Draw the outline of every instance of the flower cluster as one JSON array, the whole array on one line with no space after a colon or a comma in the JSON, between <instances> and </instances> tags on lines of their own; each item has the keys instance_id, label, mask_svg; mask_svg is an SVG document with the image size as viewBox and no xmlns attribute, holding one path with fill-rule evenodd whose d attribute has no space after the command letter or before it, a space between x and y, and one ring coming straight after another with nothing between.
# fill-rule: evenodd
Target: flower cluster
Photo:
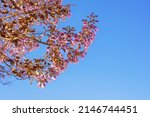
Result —
<instances>
[{"instance_id":1,"label":"flower cluster","mask_svg":"<svg viewBox=\"0 0 150 117\"><path fill-rule=\"evenodd\" d=\"M71 12L70 7L72 5L63 5L61 0L0 0L0 76L4 78L8 75L16 76L19 79L29 79L32 83L35 79L38 83L38 86L42 88L50 81L56 79L58 75L66 69L69 63L75 63L79 62L79 60L85 56L90 45L93 41L95 37L97 30L96 24L97 20L96 21L97 16L92 13L88 18L83 20L83 24L81 32L76 33L75 28L70 26L65 27L61 29L58 29L57 26L60 21L63 21L70 17ZM27 54L33 51L38 51L41 45L44 45L46 49L43 58L28 59Z\"/></svg>"}]
</instances>

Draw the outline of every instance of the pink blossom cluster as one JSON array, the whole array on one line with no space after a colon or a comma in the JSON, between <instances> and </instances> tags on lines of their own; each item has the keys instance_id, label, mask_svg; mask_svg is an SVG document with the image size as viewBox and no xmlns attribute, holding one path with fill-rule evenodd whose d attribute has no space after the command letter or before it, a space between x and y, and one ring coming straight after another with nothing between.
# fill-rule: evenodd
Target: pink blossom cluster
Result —
<instances>
[{"instance_id":1,"label":"pink blossom cluster","mask_svg":"<svg viewBox=\"0 0 150 117\"><path fill-rule=\"evenodd\" d=\"M23 56L27 53L32 51L38 48L39 48L39 43L37 41L26 38L24 39L22 39L18 40L17 44L15 45L11 44L10 48L9 46L10 50L10 55L13 56L18 56L22 57Z\"/></svg>"},{"instance_id":2,"label":"pink blossom cluster","mask_svg":"<svg viewBox=\"0 0 150 117\"><path fill-rule=\"evenodd\" d=\"M62 5L62 0L14 0L6 1L8 0L3 0L3 4L5 8L0 9L0 52L0 71L5 71L5 74L10 74L14 75L19 79L26 79L35 80L38 82L38 86L42 88L45 87L48 82L57 78L60 73L64 71L67 67L69 63L75 63L79 62L80 58L83 58L86 54L89 47L95 38L97 30L96 21L97 16L92 13L88 18L83 20L83 25L81 31L77 33L76 32L74 27L68 26L58 30L57 26L59 22L71 16L70 5ZM39 49L41 45L46 47L45 53L38 53L43 55L44 54L43 58L38 58L30 59L26 56L34 50L35 51ZM40 28L41 32L37 29Z\"/></svg>"}]
</instances>

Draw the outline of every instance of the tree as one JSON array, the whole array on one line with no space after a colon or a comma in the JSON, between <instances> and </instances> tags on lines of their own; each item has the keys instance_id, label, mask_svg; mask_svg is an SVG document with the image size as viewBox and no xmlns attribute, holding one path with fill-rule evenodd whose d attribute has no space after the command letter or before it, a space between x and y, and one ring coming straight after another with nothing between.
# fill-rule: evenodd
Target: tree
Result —
<instances>
[{"instance_id":1,"label":"tree","mask_svg":"<svg viewBox=\"0 0 150 117\"><path fill-rule=\"evenodd\" d=\"M70 4L64 5L62 4L62 0L0 0L0 79L6 79L11 76L21 80L26 79L30 79L31 82L35 80L38 82L38 87L44 87L49 80L55 80L58 75L63 71L64 71L69 63L77 63L79 60L79 58L83 58L87 52L89 46L95 38L95 34L97 30L95 23L99 21L95 20L97 16L92 13L87 19L83 20L83 24L81 32L76 33L75 28L70 26L64 27L61 29L57 28L59 22L64 21L71 16ZM38 51L43 44L45 47L45 52L43 57L36 58L32 59L28 57L28 53L30 53L33 51Z\"/></svg>"}]
</instances>

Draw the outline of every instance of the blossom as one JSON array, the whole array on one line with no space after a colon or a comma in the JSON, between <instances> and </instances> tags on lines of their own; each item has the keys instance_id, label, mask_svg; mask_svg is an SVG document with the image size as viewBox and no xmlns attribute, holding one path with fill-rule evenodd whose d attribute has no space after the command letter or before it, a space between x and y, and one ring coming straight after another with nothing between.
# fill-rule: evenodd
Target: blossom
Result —
<instances>
[{"instance_id":1,"label":"blossom","mask_svg":"<svg viewBox=\"0 0 150 117\"><path fill-rule=\"evenodd\" d=\"M84 58L90 46L94 40L98 29L96 25L97 20L96 19L97 16L92 13L87 19L82 20L83 25L81 31L77 32L74 27L68 26L62 28L58 28L57 26L59 22L67 20L71 15L70 4L66 5L62 5L62 0L35 0L37 1L31 0L10 0L12 1L3 0L1 4L0 13L0 64L4 66L0 68L0 72L3 76L7 76L8 72L19 79L31 79L37 81L38 87L44 88L49 81L57 79L60 73L64 72L70 63L78 63L80 60L80 58ZM45 49L45 53L38 53L41 58L29 58L28 55L30 53L39 50L41 46ZM6 73L1 72L2 71L6 71Z\"/></svg>"}]
</instances>

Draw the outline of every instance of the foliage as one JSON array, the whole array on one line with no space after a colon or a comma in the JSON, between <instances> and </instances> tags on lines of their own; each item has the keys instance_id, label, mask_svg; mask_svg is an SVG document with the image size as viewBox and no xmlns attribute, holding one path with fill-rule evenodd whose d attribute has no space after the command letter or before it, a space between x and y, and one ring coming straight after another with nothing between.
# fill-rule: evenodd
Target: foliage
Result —
<instances>
[{"instance_id":1,"label":"foliage","mask_svg":"<svg viewBox=\"0 0 150 117\"><path fill-rule=\"evenodd\" d=\"M48 81L54 80L60 73L66 69L68 63L77 63L79 60L79 58L83 58L87 52L87 49L94 39L97 28L94 24L97 22L96 18L97 16L92 13L87 19L83 20L83 24L82 29L79 33L76 33L75 28L70 26L65 27L61 29L57 28L59 22L64 21L71 16L71 12L70 7L72 6L68 4L63 6L62 0L0 0L0 79L5 79L11 76L15 77L18 79L30 79L31 81L36 80L39 87L44 87ZM30 59L27 56L29 52L36 51L43 45L44 45L46 49L44 54L42 58L38 58ZM39 31L38 29L42 29Z\"/></svg>"}]
</instances>

